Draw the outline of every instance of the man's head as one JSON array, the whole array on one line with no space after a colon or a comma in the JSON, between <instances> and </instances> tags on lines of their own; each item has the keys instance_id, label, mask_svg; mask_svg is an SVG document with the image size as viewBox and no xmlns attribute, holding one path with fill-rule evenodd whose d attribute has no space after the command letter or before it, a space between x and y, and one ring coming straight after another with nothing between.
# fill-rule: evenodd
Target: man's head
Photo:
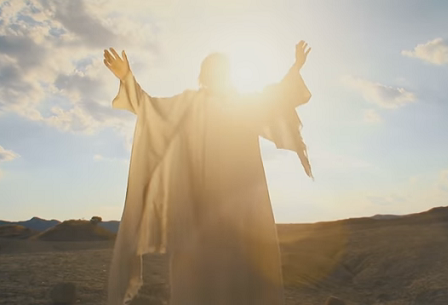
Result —
<instances>
[{"instance_id":1,"label":"man's head","mask_svg":"<svg viewBox=\"0 0 448 305\"><path fill-rule=\"evenodd\" d=\"M228 90L231 86L230 73L230 63L226 55L222 53L212 53L206 57L203 61L201 65L201 69L199 77L199 85L203 88L214 91L224 91Z\"/></svg>"}]
</instances>

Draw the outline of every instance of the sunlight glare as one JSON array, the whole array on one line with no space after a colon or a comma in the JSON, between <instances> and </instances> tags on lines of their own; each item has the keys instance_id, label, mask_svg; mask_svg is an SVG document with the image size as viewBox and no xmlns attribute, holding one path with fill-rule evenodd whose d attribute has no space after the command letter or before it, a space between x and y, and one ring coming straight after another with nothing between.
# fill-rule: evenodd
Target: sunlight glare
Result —
<instances>
[{"instance_id":1,"label":"sunlight glare","mask_svg":"<svg viewBox=\"0 0 448 305\"><path fill-rule=\"evenodd\" d=\"M263 85L262 85L260 80L259 73L256 73L256 66L247 62L240 62L235 64L232 68L232 79L233 83L237 89L241 92L247 92L258 91L262 90Z\"/></svg>"},{"instance_id":2,"label":"sunlight glare","mask_svg":"<svg viewBox=\"0 0 448 305\"><path fill-rule=\"evenodd\" d=\"M236 44L230 53L231 69L231 75L232 81L237 90L243 93L262 91L265 86L273 82L273 81L279 73L279 67L275 64L279 62L278 55L273 48L259 40L248 43L242 44Z\"/></svg>"},{"instance_id":3,"label":"sunlight glare","mask_svg":"<svg viewBox=\"0 0 448 305\"><path fill-rule=\"evenodd\" d=\"M284 34L279 34L278 29L266 23L263 15L255 15L250 18L237 19L227 26L217 29L210 38L208 45L208 54L219 51L225 53L229 58L231 65L231 76L234 86L242 93L256 92L262 91L265 86L279 81L286 72L292 61L295 39Z\"/></svg>"}]
</instances>

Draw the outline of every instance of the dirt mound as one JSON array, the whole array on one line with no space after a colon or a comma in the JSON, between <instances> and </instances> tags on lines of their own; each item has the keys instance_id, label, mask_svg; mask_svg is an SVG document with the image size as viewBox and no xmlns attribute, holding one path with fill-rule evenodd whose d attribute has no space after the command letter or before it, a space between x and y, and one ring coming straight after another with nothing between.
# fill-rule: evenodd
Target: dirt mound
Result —
<instances>
[{"instance_id":1,"label":"dirt mound","mask_svg":"<svg viewBox=\"0 0 448 305\"><path fill-rule=\"evenodd\" d=\"M85 220L69 220L61 223L33 237L35 239L45 241L63 241L67 242L80 241L99 241L112 240L117 236L106 229L102 227Z\"/></svg>"},{"instance_id":2,"label":"dirt mound","mask_svg":"<svg viewBox=\"0 0 448 305\"><path fill-rule=\"evenodd\" d=\"M385 304L389 305L406 304L420 304L443 305L448 304L448 222L448 207L440 207L425 212L402 216L397 218L381 219L362 218L312 224L278 224L278 231L282 253L284 282L286 286L295 289L300 298L317 304L323 302L325 295L336 295L353 304Z\"/></svg>"},{"instance_id":3,"label":"dirt mound","mask_svg":"<svg viewBox=\"0 0 448 305\"><path fill-rule=\"evenodd\" d=\"M25 239L30 237L36 234L37 232L23 226L17 225L4 225L0 226L0 238L8 238Z\"/></svg>"}]
</instances>

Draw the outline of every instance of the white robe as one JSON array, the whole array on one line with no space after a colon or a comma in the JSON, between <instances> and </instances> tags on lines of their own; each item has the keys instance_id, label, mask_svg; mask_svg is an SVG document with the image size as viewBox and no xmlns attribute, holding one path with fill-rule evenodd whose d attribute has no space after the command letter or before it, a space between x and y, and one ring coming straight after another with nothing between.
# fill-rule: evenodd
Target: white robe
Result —
<instances>
[{"instance_id":1,"label":"white robe","mask_svg":"<svg viewBox=\"0 0 448 305\"><path fill-rule=\"evenodd\" d=\"M171 257L170 278L171 295L170 303L174 305L283 305L283 292L280 255L276 231L259 149L259 135L271 140L280 148L289 149L297 152L307 173L311 178L311 172L300 132L301 123L294 109L309 100L311 96L298 71L292 68L280 83L270 86L261 94L214 96L202 89L198 91L189 90L170 98L154 98L144 92L130 72L120 84L119 92L113 101L113 108L129 110L137 115L125 205L116 241L109 276L108 305L123 305L136 295L142 283L142 254L168 252Z\"/></svg>"}]
</instances>

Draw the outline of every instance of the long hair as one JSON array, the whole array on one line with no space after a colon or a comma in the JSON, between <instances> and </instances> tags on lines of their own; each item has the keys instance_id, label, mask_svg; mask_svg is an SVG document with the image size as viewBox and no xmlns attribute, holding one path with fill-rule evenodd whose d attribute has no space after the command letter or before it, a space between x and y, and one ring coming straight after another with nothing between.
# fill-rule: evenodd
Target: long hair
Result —
<instances>
[{"instance_id":1,"label":"long hair","mask_svg":"<svg viewBox=\"0 0 448 305\"><path fill-rule=\"evenodd\" d=\"M205 88L209 87L213 84L221 82L228 81L229 76L230 72L230 63L228 57L223 53L216 52L208 55L202 62L201 67L200 73L198 79L199 85L201 88Z\"/></svg>"}]
</instances>

